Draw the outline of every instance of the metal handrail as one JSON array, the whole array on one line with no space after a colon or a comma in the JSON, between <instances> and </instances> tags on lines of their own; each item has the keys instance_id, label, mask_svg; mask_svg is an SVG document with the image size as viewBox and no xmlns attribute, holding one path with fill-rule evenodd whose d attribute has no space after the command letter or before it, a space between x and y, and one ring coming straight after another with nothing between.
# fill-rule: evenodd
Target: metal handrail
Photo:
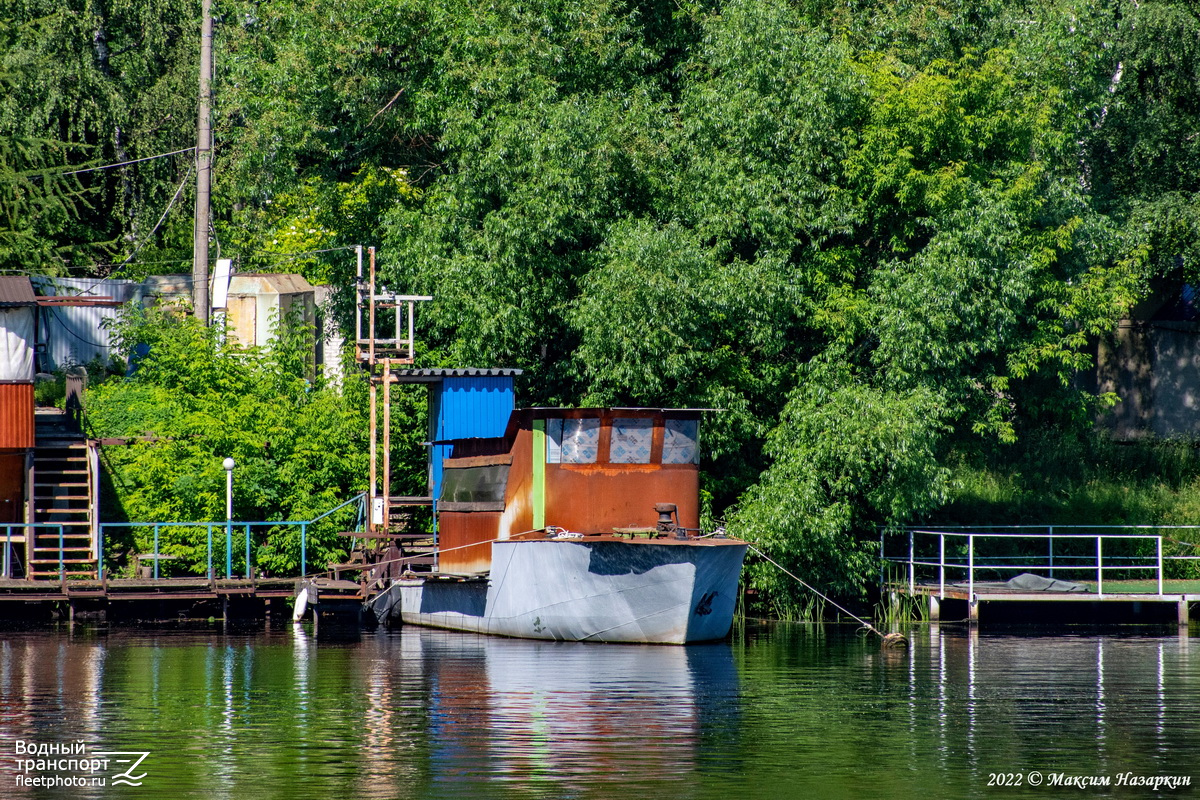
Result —
<instances>
[{"instance_id":1,"label":"metal handrail","mask_svg":"<svg viewBox=\"0 0 1200 800\"><path fill-rule=\"evenodd\" d=\"M1164 562L1170 560L1200 560L1200 556L1164 556L1163 551L1163 536L1148 534L1063 533L1062 530L1096 529L1153 530L1200 529L1200 526L1010 526L1020 532L990 530L986 532L962 529L984 526L957 526L959 530L932 530L917 528L908 529L908 556L889 556L886 551L886 531L881 533L881 561L907 565L909 593L915 593L917 567L936 567L938 571L939 597L945 599L946 569L966 569L969 596L974 598L975 574L978 568L998 570L1011 569L1047 569L1053 579L1055 569L1095 569L1098 597L1104 594L1104 571L1109 570L1151 570L1155 572L1158 596L1164 595ZM1047 562L1039 563L1041 556L1007 556L976 559L976 539L1045 539L1050 543ZM1103 556L1105 539L1112 541L1150 540L1155 542L1155 556ZM1084 563L1064 563L1062 553L1055 562L1054 539L1094 540L1096 544L1094 557L1073 554L1065 557L1071 561ZM938 537L938 561L916 557L916 539L917 535ZM967 553L964 562L960 556L947 559L945 549L946 537L958 537L967 539ZM1114 561L1136 562L1148 560L1153 563L1110 563ZM1034 534L1030 530L1045 530L1045 534ZM1036 563L1005 563L1016 561Z\"/></svg>"},{"instance_id":2,"label":"metal handrail","mask_svg":"<svg viewBox=\"0 0 1200 800\"><path fill-rule=\"evenodd\" d=\"M307 574L307 540L309 527L350 505L363 500L367 494L363 492L310 520L258 521L164 522L116 522L100 524L102 543L106 529L112 528L153 528L153 580L159 580L160 544L160 531L165 528L206 527L206 575L209 580L215 579L214 565L213 528L223 528L226 532L225 557L226 561L225 578L233 578L232 560L232 528L244 531L244 577L250 580L253 576L251 537L252 528L294 526L300 528L300 576ZM99 558L99 574L103 576L102 547Z\"/></svg>"},{"instance_id":3,"label":"metal handrail","mask_svg":"<svg viewBox=\"0 0 1200 800\"><path fill-rule=\"evenodd\" d=\"M11 560L11 548L14 528L21 529L37 528L56 529L58 533L58 569L60 583L65 577L64 552L64 536L62 523L33 523L15 522L2 524L5 530L3 553L0 557L0 578L11 578L12 565ZM26 535L22 533L22 541L27 541ZM30 567L27 563L26 570Z\"/></svg>"}]
</instances>

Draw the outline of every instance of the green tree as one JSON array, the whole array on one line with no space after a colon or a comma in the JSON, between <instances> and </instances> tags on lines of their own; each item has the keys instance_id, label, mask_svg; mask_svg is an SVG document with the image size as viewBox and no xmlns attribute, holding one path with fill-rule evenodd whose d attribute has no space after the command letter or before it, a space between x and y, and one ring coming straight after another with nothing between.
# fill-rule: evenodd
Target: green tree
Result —
<instances>
[{"instance_id":1,"label":"green tree","mask_svg":"<svg viewBox=\"0 0 1200 800\"><path fill-rule=\"evenodd\" d=\"M131 521L208 521L224 519L224 457L237 461L234 519L257 521L309 520L364 489L367 472L366 450L365 385L352 372L340 391L307 378L311 331L285 318L271 347L245 349L223 341L217 331L164 309L130 314L116 332L127 347L142 343L150 348L131 378L106 382L88 397L88 419L95 436L132 438L130 445L107 449L108 464L120 498L120 515ZM255 564L273 574L293 573L299 566L299 531L294 528L277 528L256 544ZM308 563L321 566L345 556L345 541L336 537L337 527L353 523L353 509L311 532ZM201 570L206 558L204 531L196 528L170 530L164 550L181 557L193 568ZM142 553L149 545L147 531L136 528L132 543ZM399 408L400 423L414 428L413 422Z\"/></svg>"}]
</instances>

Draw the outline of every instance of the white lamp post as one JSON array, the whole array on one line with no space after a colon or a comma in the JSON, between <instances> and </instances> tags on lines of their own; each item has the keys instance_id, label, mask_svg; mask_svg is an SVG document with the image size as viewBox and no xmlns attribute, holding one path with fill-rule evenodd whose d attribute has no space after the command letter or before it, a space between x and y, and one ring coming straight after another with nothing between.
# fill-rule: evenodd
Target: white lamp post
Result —
<instances>
[{"instance_id":1,"label":"white lamp post","mask_svg":"<svg viewBox=\"0 0 1200 800\"><path fill-rule=\"evenodd\" d=\"M232 495L234 459L228 457L223 460L223 466L226 472L226 570L227 579L232 577L232 539L231 535L232 521Z\"/></svg>"}]
</instances>

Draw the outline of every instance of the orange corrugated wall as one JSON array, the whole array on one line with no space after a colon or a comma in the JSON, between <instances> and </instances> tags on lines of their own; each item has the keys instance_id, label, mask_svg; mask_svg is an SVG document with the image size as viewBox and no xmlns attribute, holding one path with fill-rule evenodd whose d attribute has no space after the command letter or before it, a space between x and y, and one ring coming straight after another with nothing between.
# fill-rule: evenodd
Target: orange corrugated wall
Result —
<instances>
[{"instance_id":1,"label":"orange corrugated wall","mask_svg":"<svg viewBox=\"0 0 1200 800\"><path fill-rule=\"evenodd\" d=\"M0 449L19 449L32 448L35 444L34 421L34 391L32 383L0 383Z\"/></svg>"}]
</instances>

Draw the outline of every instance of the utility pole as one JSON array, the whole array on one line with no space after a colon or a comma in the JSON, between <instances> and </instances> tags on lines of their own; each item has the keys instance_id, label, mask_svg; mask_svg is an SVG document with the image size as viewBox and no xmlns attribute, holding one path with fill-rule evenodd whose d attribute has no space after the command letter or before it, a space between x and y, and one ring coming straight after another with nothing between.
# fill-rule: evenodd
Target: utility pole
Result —
<instances>
[{"instance_id":1,"label":"utility pole","mask_svg":"<svg viewBox=\"0 0 1200 800\"><path fill-rule=\"evenodd\" d=\"M202 22L199 85L198 135L196 148L197 172L194 239L193 282L192 292L195 317L207 325L209 321L209 216L211 173L211 121L210 114L213 28L211 0L202 0Z\"/></svg>"}]
</instances>

